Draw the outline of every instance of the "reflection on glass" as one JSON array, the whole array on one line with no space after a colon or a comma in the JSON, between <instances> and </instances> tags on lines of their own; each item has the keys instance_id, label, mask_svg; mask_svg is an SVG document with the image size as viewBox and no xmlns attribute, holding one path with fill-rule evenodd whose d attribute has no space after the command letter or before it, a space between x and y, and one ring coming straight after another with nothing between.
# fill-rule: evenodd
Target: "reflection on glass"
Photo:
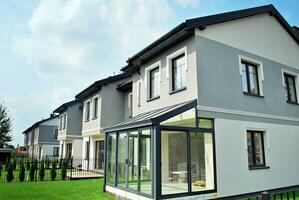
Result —
<instances>
[{"instance_id":1,"label":"reflection on glass","mask_svg":"<svg viewBox=\"0 0 299 200\"><path fill-rule=\"evenodd\" d=\"M140 192L148 194L151 194L152 190L152 183L151 179L152 171L152 166L151 164L152 160L151 149L151 133L149 129L145 130L142 130L140 134L140 146L141 144L140 151Z\"/></svg>"},{"instance_id":2,"label":"reflection on glass","mask_svg":"<svg viewBox=\"0 0 299 200\"><path fill-rule=\"evenodd\" d=\"M116 135L115 133L113 134L109 134L108 139L108 145L107 150L108 148L107 157L107 183L114 185L115 183L115 172L116 164L115 166L116 158Z\"/></svg>"},{"instance_id":3,"label":"reflection on glass","mask_svg":"<svg viewBox=\"0 0 299 200\"><path fill-rule=\"evenodd\" d=\"M213 153L213 149L212 134L210 133L198 133L192 132L190 133L191 151L191 175L192 191L201 191L214 189L214 182Z\"/></svg>"},{"instance_id":4,"label":"reflection on glass","mask_svg":"<svg viewBox=\"0 0 299 200\"><path fill-rule=\"evenodd\" d=\"M119 133L118 142L118 176L118 186L121 186L126 187L126 170L127 152L127 133Z\"/></svg>"},{"instance_id":5,"label":"reflection on glass","mask_svg":"<svg viewBox=\"0 0 299 200\"><path fill-rule=\"evenodd\" d=\"M195 109L191 109L189 110L184 112L171 118L166 120L162 122L161 121L161 125L175 126L192 127L196 127L195 113L196 111Z\"/></svg>"},{"instance_id":6,"label":"reflection on glass","mask_svg":"<svg viewBox=\"0 0 299 200\"><path fill-rule=\"evenodd\" d=\"M170 131L162 131L161 134L161 158L162 164L161 168L162 174L162 195L170 194L183 193L188 192L188 180L187 157L187 137L186 132Z\"/></svg>"},{"instance_id":7,"label":"reflection on glass","mask_svg":"<svg viewBox=\"0 0 299 200\"><path fill-rule=\"evenodd\" d=\"M129 133L129 147L128 166L128 180L129 188L136 190L137 190L138 179L137 175L138 171L138 133L137 131L132 131L130 132Z\"/></svg>"},{"instance_id":8,"label":"reflection on glass","mask_svg":"<svg viewBox=\"0 0 299 200\"><path fill-rule=\"evenodd\" d=\"M199 121L199 128L208 128L212 129L213 127L213 119L208 119L200 118Z\"/></svg>"},{"instance_id":9,"label":"reflection on glass","mask_svg":"<svg viewBox=\"0 0 299 200\"><path fill-rule=\"evenodd\" d=\"M256 165L263 165L264 163L263 147L262 140L262 133L254 133L254 137L255 149L255 153Z\"/></svg>"}]
</instances>

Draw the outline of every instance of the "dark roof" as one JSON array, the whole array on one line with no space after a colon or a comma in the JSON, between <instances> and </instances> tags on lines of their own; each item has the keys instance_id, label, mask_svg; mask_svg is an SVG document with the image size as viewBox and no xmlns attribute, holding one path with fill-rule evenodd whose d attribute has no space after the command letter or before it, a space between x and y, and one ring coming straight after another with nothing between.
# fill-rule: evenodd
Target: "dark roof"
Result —
<instances>
[{"instance_id":1,"label":"dark roof","mask_svg":"<svg viewBox=\"0 0 299 200\"><path fill-rule=\"evenodd\" d=\"M297 26L293 26L293 31L294 29L295 34L299 40L299 28Z\"/></svg>"},{"instance_id":2,"label":"dark roof","mask_svg":"<svg viewBox=\"0 0 299 200\"><path fill-rule=\"evenodd\" d=\"M128 59L128 65L122 68L121 70L124 71L128 70L131 67L138 66L145 62L181 41L185 39L194 34L194 28L198 28L203 31L207 26L230 21L240 19L257 15L265 13L268 13L276 18L278 21L290 35L294 39L297 44L299 44L299 39L295 32L285 19L281 15L276 9L273 5L266 5L264 6L256 7L252 8L229 12L197 18L189 19L179 25L143 49Z\"/></svg>"},{"instance_id":3,"label":"dark roof","mask_svg":"<svg viewBox=\"0 0 299 200\"><path fill-rule=\"evenodd\" d=\"M52 112L55 113L59 113L59 114L65 111L68 107L73 105L77 103L79 103L79 101L75 99L75 100L70 101L65 103L61 105Z\"/></svg>"},{"instance_id":4,"label":"dark roof","mask_svg":"<svg viewBox=\"0 0 299 200\"><path fill-rule=\"evenodd\" d=\"M118 85L117 88L117 90L124 92L132 90L132 80L128 80L130 81L127 81Z\"/></svg>"},{"instance_id":5,"label":"dark roof","mask_svg":"<svg viewBox=\"0 0 299 200\"><path fill-rule=\"evenodd\" d=\"M143 113L140 114L134 117L108 128L104 130L107 134L107 132L112 132L117 130L121 130L135 128L143 126L149 126L147 125L157 124L170 118L186 111L196 107L197 105L197 100L191 100L193 101L189 101L182 103L170 106Z\"/></svg>"},{"instance_id":6,"label":"dark roof","mask_svg":"<svg viewBox=\"0 0 299 200\"><path fill-rule=\"evenodd\" d=\"M34 128L38 127L39 125L40 124L44 122L58 117L58 115L51 114L49 118L43 119L35 123L24 131L23 132L23 133L27 133L28 132Z\"/></svg>"},{"instance_id":7,"label":"dark roof","mask_svg":"<svg viewBox=\"0 0 299 200\"><path fill-rule=\"evenodd\" d=\"M129 72L125 72L114 76L110 76L106 78L99 80L95 82L86 88L74 97L77 99L82 100L87 97L91 95L102 88L103 85L106 85L113 82L121 80L127 78L131 76L131 73Z\"/></svg>"}]
</instances>

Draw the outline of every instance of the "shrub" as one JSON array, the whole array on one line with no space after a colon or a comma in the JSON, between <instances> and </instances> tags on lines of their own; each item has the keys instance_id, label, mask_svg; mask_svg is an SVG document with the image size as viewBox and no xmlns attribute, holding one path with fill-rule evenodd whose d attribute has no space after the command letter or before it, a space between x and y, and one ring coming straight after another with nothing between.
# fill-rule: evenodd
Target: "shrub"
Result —
<instances>
[{"instance_id":1,"label":"shrub","mask_svg":"<svg viewBox=\"0 0 299 200\"><path fill-rule=\"evenodd\" d=\"M49 169L50 167L50 162L49 158L46 158L46 169Z\"/></svg>"},{"instance_id":2,"label":"shrub","mask_svg":"<svg viewBox=\"0 0 299 200\"><path fill-rule=\"evenodd\" d=\"M45 172L44 160L42 160L40 164L40 171L39 169L40 180L43 181L44 180Z\"/></svg>"},{"instance_id":3,"label":"shrub","mask_svg":"<svg viewBox=\"0 0 299 200\"><path fill-rule=\"evenodd\" d=\"M35 175L35 166L33 161L32 161L29 174L30 178L30 181L34 181Z\"/></svg>"},{"instance_id":4,"label":"shrub","mask_svg":"<svg viewBox=\"0 0 299 200\"><path fill-rule=\"evenodd\" d=\"M56 172L56 168L57 164L55 160L53 160L51 171L51 180L54 181L56 177L57 173Z\"/></svg>"},{"instance_id":5,"label":"shrub","mask_svg":"<svg viewBox=\"0 0 299 200\"><path fill-rule=\"evenodd\" d=\"M11 162L8 167L7 174L7 180L8 182L12 182L14 177L13 176L13 165Z\"/></svg>"},{"instance_id":6,"label":"shrub","mask_svg":"<svg viewBox=\"0 0 299 200\"><path fill-rule=\"evenodd\" d=\"M5 171L8 171L9 166L10 162L7 158L7 160L5 164Z\"/></svg>"},{"instance_id":7,"label":"shrub","mask_svg":"<svg viewBox=\"0 0 299 200\"><path fill-rule=\"evenodd\" d=\"M1 178L2 167L2 163L0 161L0 176Z\"/></svg>"},{"instance_id":8,"label":"shrub","mask_svg":"<svg viewBox=\"0 0 299 200\"><path fill-rule=\"evenodd\" d=\"M16 170L17 164L16 158L15 160L14 158L12 162L13 168L13 170Z\"/></svg>"},{"instance_id":9,"label":"shrub","mask_svg":"<svg viewBox=\"0 0 299 200\"><path fill-rule=\"evenodd\" d=\"M38 168L38 163L37 159L34 159L34 160L33 164L35 169L37 170Z\"/></svg>"},{"instance_id":10,"label":"shrub","mask_svg":"<svg viewBox=\"0 0 299 200\"><path fill-rule=\"evenodd\" d=\"M25 178L25 169L23 161L20 161L20 167L19 178L20 182L23 182Z\"/></svg>"}]
</instances>

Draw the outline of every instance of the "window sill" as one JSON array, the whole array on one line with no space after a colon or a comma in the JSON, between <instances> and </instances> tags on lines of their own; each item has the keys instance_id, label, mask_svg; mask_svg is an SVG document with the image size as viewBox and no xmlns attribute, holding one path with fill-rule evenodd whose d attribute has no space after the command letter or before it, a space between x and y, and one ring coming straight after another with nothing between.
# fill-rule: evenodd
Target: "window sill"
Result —
<instances>
[{"instance_id":1,"label":"window sill","mask_svg":"<svg viewBox=\"0 0 299 200\"><path fill-rule=\"evenodd\" d=\"M186 90L186 87L183 88L169 92L170 95L180 92Z\"/></svg>"},{"instance_id":2,"label":"window sill","mask_svg":"<svg viewBox=\"0 0 299 200\"><path fill-rule=\"evenodd\" d=\"M249 170L257 170L264 169L268 169L271 167L267 166L251 166L250 165Z\"/></svg>"},{"instance_id":3,"label":"window sill","mask_svg":"<svg viewBox=\"0 0 299 200\"><path fill-rule=\"evenodd\" d=\"M246 92L243 92L244 96L245 95L256 97L263 98L265 97L257 94L254 94Z\"/></svg>"},{"instance_id":4,"label":"window sill","mask_svg":"<svg viewBox=\"0 0 299 200\"><path fill-rule=\"evenodd\" d=\"M150 99L147 99L147 102L149 102L160 98L160 96L156 96L158 97L154 97Z\"/></svg>"},{"instance_id":5,"label":"window sill","mask_svg":"<svg viewBox=\"0 0 299 200\"><path fill-rule=\"evenodd\" d=\"M299 103L296 102L286 101L288 104L297 105L299 105Z\"/></svg>"}]
</instances>

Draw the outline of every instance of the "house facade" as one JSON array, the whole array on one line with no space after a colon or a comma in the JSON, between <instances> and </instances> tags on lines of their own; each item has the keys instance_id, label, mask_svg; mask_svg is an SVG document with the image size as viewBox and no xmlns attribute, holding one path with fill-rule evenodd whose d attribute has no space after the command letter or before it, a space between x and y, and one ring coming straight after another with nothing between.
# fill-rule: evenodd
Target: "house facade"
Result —
<instances>
[{"instance_id":1,"label":"house facade","mask_svg":"<svg viewBox=\"0 0 299 200\"><path fill-rule=\"evenodd\" d=\"M23 132L24 136L24 145L26 148L27 152L30 157L33 157L38 159L42 159L46 157L58 157L59 153L59 142L57 141L58 127L58 116L52 115L50 117L37 122Z\"/></svg>"},{"instance_id":2,"label":"house facade","mask_svg":"<svg viewBox=\"0 0 299 200\"><path fill-rule=\"evenodd\" d=\"M60 146L59 155L60 158L67 158L80 159L82 156L82 116L83 112L82 103L77 100L73 100L63 104L54 110L53 113L58 113L59 115L58 137L57 138L59 142L59 148Z\"/></svg>"},{"instance_id":3,"label":"house facade","mask_svg":"<svg viewBox=\"0 0 299 200\"><path fill-rule=\"evenodd\" d=\"M129 102L131 97L132 83L130 73L124 73L113 76L97 81L76 95L76 99L81 102L83 106L82 129L82 156L83 160L82 165L83 169L103 171L104 167L104 138L105 140L103 129L118 123L130 117L131 104Z\"/></svg>"},{"instance_id":4,"label":"house facade","mask_svg":"<svg viewBox=\"0 0 299 200\"><path fill-rule=\"evenodd\" d=\"M105 129L106 137L106 150L105 191L130 199L203 199L241 194L294 185L298 185L299 176L297 172L299 162L295 158L299 149L295 142L299 140L299 41L295 28L292 28L272 5L248 9L187 20L138 53L128 59L128 66L121 69L126 72L132 72L132 118Z\"/></svg>"}]
</instances>

